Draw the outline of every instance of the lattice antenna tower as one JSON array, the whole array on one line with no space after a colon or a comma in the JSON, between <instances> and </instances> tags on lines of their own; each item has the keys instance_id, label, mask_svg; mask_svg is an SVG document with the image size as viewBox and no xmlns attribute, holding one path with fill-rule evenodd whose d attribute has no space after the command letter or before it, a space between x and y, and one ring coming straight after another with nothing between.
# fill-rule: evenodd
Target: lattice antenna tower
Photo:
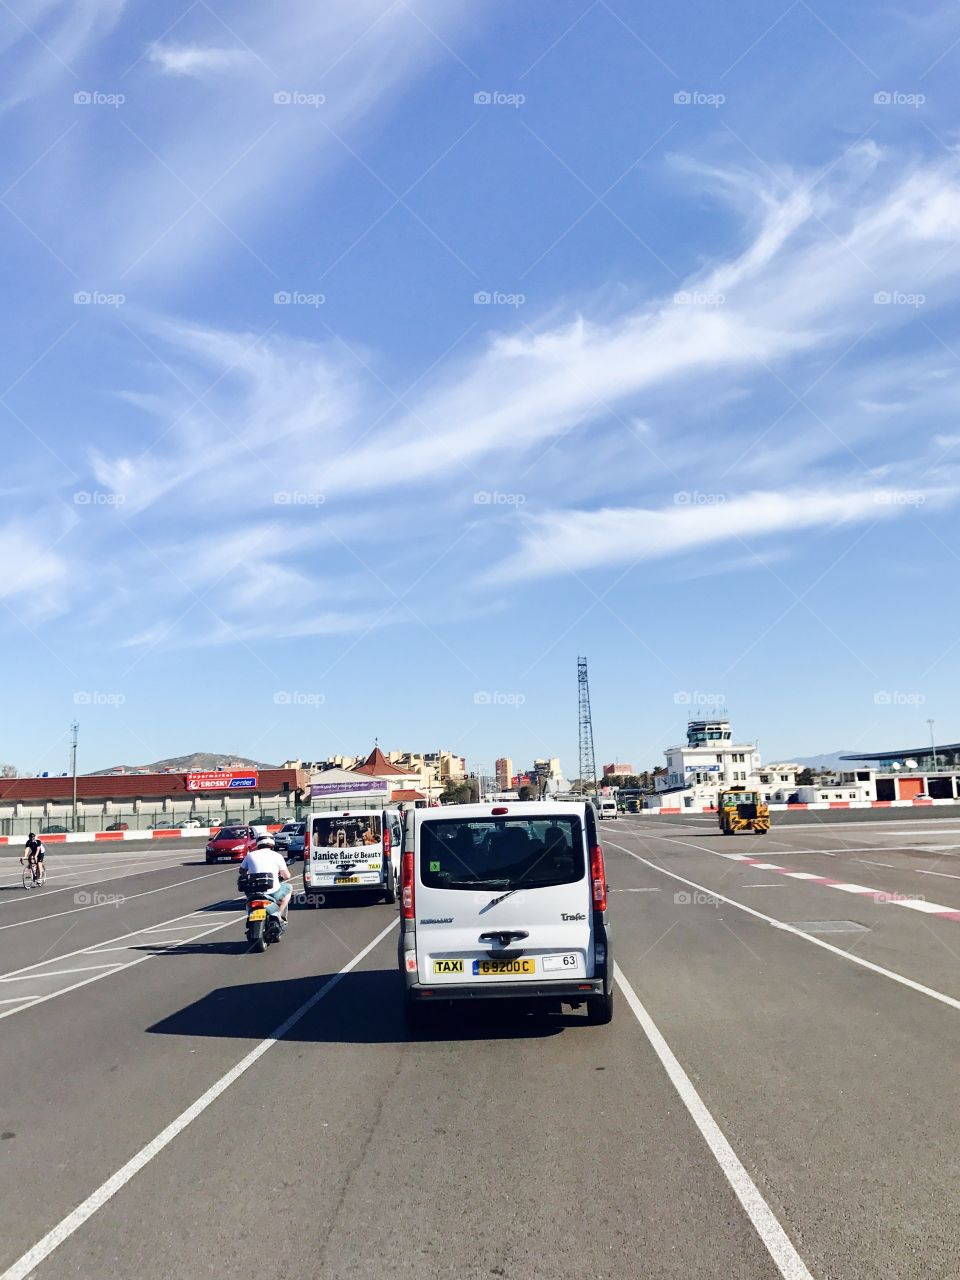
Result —
<instances>
[{"instance_id":1,"label":"lattice antenna tower","mask_svg":"<svg viewBox=\"0 0 960 1280\"><path fill-rule=\"evenodd\" d=\"M581 791L585 791L589 782L592 793L596 793L596 771L587 663L586 657L578 657L579 742L579 762Z\"/></svg>"}]
</instances>

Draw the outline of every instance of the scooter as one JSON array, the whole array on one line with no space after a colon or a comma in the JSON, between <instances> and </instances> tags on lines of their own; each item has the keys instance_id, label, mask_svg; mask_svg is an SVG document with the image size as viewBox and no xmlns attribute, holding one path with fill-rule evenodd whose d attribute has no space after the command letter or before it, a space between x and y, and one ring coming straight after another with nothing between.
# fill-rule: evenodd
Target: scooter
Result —
<instances>
[{"instance_id":1,"label":"scooter","mask_svg":"<svg viewBox=\"0 0 960 1280\"><path fill-rule=\"evenodd\" d=\"M273 886L273 877L269 872L253 873L241 873L238 880L238 887L245 895L247 900L246 937L251 949L256 952L264 952L270 944L279 942L286 928L286 923L281 916L278 904L266 895Z\"/></svg>"}]
</instances>

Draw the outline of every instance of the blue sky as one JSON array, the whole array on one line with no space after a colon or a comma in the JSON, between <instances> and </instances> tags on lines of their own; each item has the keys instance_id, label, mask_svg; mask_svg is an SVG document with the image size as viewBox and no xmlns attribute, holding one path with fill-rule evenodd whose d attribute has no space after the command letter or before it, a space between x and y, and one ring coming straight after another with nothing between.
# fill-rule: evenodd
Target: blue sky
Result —
<instances>
[{"instance_id":1,"label":"blue sky","mask_svg":"<svg viewBox=\"0 0 960 1280\"><path fill-rule=\"evenodd\" d=\"M616 0L290 2L279 16L255 3L153 6L121 0L12 0L1 35L3 266L0 649L7 673L2 757L29 771L66 768L69 721L80 720L83 768L217 749L272 760L389 748L458 750L474 764L555 754L576 773L576 655L590 658L597 757L651 765L682 735L687 711L724 706L768 757L924 742L932 716L940 741L957 739L957 551L960 220L960 14L953 4L913 14L905 7L679 3L654 14Z\"/></svg>"}]
</instances>

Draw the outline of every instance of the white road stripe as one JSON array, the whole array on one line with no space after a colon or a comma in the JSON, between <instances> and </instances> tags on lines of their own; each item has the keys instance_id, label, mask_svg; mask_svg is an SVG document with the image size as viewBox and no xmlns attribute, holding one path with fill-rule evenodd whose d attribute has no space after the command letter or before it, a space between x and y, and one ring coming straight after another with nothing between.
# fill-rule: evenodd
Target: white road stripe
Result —
<instances>
[{"instance_id":1,"label":"white road stripe","mask_svg":"<svg viewBox=\"0 0 960 1280\"><path fill-rule=\"evenodd\" d=\"M686 1073L620 968L616 963L614 969L617 983L676 1090L784 1280L812 1280L811 1274L778 1220L740 1160Z\"/></svg>"},{"instance_id":2,"label":"white road stripe","mask_svg":"<svg viewBox=\"0 0 960 1280\"><path fill-rule=\"evenodd\" d=\"M111 943L123 943L142 936L152 927L148 925L140 929L129 930L125 933L106 939L99 943L88 944L73 951L45 959L9 972L6 976L32 971L54 962L69 959L74 956L97 953ZM178 921L185 921L202 918L204 908L160 922L160 924L173 924Z\"/></svg>"},{"instance_id":3,"label":"white road stripe","mask_svg":"<svg viewBox=\"0 0 960 1280\"><path fill-rule=\"evenodd\" d=\"M0 1276L0 1280L24 1280L45 1259L101 1208L299 1022L396 927L398 920L394 919L338 972L329 979L265 1039L208 1089L150 1142L138 1152ZM806 1275L798 1271L797 1277Z\"/></svg>"},{"instance_id":4,"label":"white road stripe","mask_svg":"<svg viewBox=\"0 0 960 1280\"><path fill-rule=\"evenodd\" d=\"M0 931L30 925L84 911L117 905L115 895L111 901L111 895L101 895L108 900L78 906L67 910L0 925ZM205 872L185 880L138 893L121 895L123 903L139 898L167 891L173 888L197 882L210 876L223 873L221 872ZM84 891L78 888L77 893Z\"/></svg>"},{"instance_id":5,"label":"white road stripe","mask_svg":"<svg viewBox=\"0 0 960 1280\"><path fill-rule=\"evenodd\" d=\"M186 941L192 942L196 939L230 926L237 922L232 919L205 930L205 934L195 934L189 939L172 939L166 942L157 944L157 949L138 956L126 963L120 962L112 963L108 967L96 966L103 970L79 982L58 989L50 993L32 998L29 1003L15 1009L0 1013L1 1020L42 1003L55 999L110 976L116 975L174 949ZM47 975L35 973L26 976L38 980ZM98 954L95 950L89 954Z\"/></svg>"},{"instance_id":6,"label":"white road stripe","mask_svg":"<svg viewBox=\"0 0 960 1280\"><path fill-rule=\"evenodd\" d=\"M41 974L30 973L9 977L0 978L0 983L6 983L32 980L56 976L63 976L86 971L110 968L116 967L117 962L107 962L103 964L88 965L64 970L48 971Z\"/></svg>"},{"instance_id":7,"label":"white road stripe","mask_svg":"<svg viewBox=\"0 0 960 1280\"><path fill-rule=\"evenodd\" d=\"M129 870L133 868L141 869L145 872L175 867L178 863L182 864L183 859L157 858L144 858L122 863L115 862L97 867L80 868L76 870L62 873L48 874L46 881L47 886L65 879L99 876L96 880L90 880L90 884L102 884L118 878L127 878L139 872ZM76 891L86 886L74 883L52 889L46 886L42 896L45 900L55 894L70 891ZM10 898L6 898L0 903L0 907L16 905L28 900L25 895L14 895ZM0 885L0 889L11 890L22 883L20 876ZM117 874L98 876L101 871L113 871Z\"/></svg>"},{"instance_id":8,"label":"white road stripe","mask_svg":"<svg viewBox=\"0 0 960 1280\"><path fill-rule=\"evenodd\" d=\"M703 893L711 898L725 903L769 924L775 928L796 936L847 961L884 977L960 1012L960 1001L952 997L829 943L790 924L779 920L671 871L612 841L607 841L611 846L619 849L636 860L656 871Z\"/></svg>"}]
</instances>

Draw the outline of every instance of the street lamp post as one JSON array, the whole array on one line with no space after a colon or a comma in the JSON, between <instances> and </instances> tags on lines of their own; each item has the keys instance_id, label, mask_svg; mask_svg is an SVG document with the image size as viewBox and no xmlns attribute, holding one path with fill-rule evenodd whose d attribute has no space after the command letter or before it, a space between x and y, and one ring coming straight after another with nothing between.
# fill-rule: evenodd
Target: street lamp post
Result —
<instances>
[{"instance_id":1,"label":"street lamp post","mask_svg":"<svg viewBox=\"0 0 960 1280\"><path fill-rule=\"evenodd\" d=\"M938 760L935 743L934 732L935 720L929 717L927 721L930 731L931 752L933 761L933 769L937 771L938 765Z\"/></svg>"}]
</instances>

